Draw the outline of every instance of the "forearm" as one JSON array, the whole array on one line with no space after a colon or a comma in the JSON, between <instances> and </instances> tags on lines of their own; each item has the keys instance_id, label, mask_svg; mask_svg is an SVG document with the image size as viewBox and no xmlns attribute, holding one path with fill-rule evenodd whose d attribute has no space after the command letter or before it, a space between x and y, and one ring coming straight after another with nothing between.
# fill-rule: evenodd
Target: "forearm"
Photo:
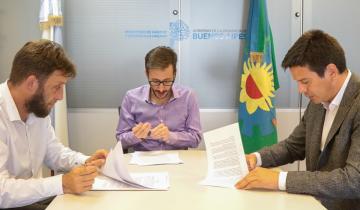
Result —
<instances>
[{"instance_id":1,"label":"forearm","mask_svg":"<svg viewBox=\"0 0 360 210\"><path fill-rule=\"evenodd\" d=\"M44 159L44 161L45 165L54 170L59 171L66 171L70 170L75 166L81 164L83 164L88 157L81 153L71 150L70 148L63 145L56 136L53 127L51 126L50 119L48 122L48 127L47 134L46 134L48 137L46 143L46 153Z\"/></svg>"},{"instance_id":2,"label":"forearm","mask_svg":"<svg viewBox=\"0 0 360 210\"><path fill-rule=\"evenodd\" d=\"M71 170L74 166L84 164L88 156L84 155L81 153L74 151L58 142L49 143L47 153L44 160L46 165L50 168L57 171L67 171Z\"/></svg>"},{"instance_id":3,"label":"forearm","mask_svg":"<svg viewBox=\"0 0 360 210\"><path fill-rule=\"evenodd\" d=\"M133 131L128 131L126 132L122 132L121 134L117 134L116 137L118 141L121 141L123 149L126 149L132 146L141 142L142 140L136 137L132 132Z\"/></svg>"},{"instance_id":4,"label":"forearm","mask_svg":"<svg viewBox=\"0 0 360 210\"><path fill-rule=\"evenodd\" d=\"M33 179L19 179L9 178L2 176L0 178L0 186L1 184L0 193L0 208L11 208L28 205L47 198L53 196L63 194L62 183L62 175L57 175L59 176L54 176L45 178Z\"/></svg>"},{"instance_id":5,"label":"forearm","mask_svg":"<svg viewBox=\"0 0 360 210\"><path fill-rule=\"evenodd\" d=\"M262 163L262 167L275 167L291 163L297 160L303 160L305 157L305 153L304 148L302 145L294 146L286 140L279 143L263 149L259 151L261 157Z\"/></svg>"},{"instance_id":6,"label":"forearm","mask_svg":"<svg viewBox=\"0 0 360 210\"><path fill-rule=\"evenodd\" d=\"M360 176L359 171L354 168L348 167L333 170L328 172L324 171L319 171L311 172L307 171L299 172L288 172L286 183L286 188L289 193L297 193L308 194L320 197L352 199L360 199Z\"/></svg>"},{"instance_id":7,"label":"forearm","mask_svg":"<svg viewBox=\"0 0 360 210\"><path fill-rule=\"evenodd\" d=\"M196 148L200 142L201 138L201 136L200 132L192 130L190 130L188 131L172 132L170 131L168 144L173 146L180 147L185 147Z\"/></svg>"}]
</instances>

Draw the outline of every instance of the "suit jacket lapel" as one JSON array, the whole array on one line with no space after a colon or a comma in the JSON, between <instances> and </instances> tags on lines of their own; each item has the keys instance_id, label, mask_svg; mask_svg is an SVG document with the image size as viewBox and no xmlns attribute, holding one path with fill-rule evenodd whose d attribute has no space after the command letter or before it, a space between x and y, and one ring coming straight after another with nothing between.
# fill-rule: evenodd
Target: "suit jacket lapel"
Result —
<instances>
[{"instance_id":1,"label":"suit jacket lapel","mask_svg":"<svg viewBox=\"0 0 360 210\"><path fill-rule=\"evenodd\" d=\"M342 99L333 123L330 129L325 143L324 150L325 150L327 146L333 138L336 133L340 127L346 116L348 111L350 110L351 106L357 95L359 91L359 84L356 76L352 75L349 82L347 87L346 88Z\"/></svg>"}]
</instances>

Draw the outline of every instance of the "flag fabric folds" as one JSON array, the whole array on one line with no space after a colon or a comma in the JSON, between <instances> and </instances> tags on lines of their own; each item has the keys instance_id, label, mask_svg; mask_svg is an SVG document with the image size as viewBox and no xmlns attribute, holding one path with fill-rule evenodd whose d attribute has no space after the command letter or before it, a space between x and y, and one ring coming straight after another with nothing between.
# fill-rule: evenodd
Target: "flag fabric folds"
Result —
<instances>
[{"instance_id":1,"label":"flag fabric folds","mask_svg":"<svg viewBox=\"0 0 360 210\"><path fill-rule=\"evenodd\" d=\"M245 153L248 154L258 150L265 146L271 145L277 142L276 117L276 113L274 104L275 90L279 88L272 35L270 26L267 15L267 11L266 0L250 0L246 38L243 54L243 65L240 84L239 111L238 120Z\"/></svg>"},{"instance_id":2,"label":"flag fabric folds","mask_svg":"<svg viewBox=\"0 0 360 210\"><path fill-rule=\"evenodd\" d=\"M39 19L40 24L40 28L42 32L42 38L57 42L62 45L63 43L62 32L63 20L61 4L61 0L41 0L40 9ZM67 113L66 88L64 88L63 100L59 101L55 104L54 109L52 114L52 118L54 125L56 135L65 146L69 146L68 136Z\"/></svg>"}]
</instances>

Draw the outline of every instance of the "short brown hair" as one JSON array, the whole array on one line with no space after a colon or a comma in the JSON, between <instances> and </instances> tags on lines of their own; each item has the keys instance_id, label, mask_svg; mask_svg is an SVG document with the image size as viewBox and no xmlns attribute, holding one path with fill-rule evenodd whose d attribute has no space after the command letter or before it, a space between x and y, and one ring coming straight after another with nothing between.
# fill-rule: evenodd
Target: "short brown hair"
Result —
<instances>
[{"instance_id":1,"label":"short brown hair","mask_svg":"<svg viewBox=\"0 0 360 210\"><path fill-rule=\"evenodd\" d=\"M172 65L174 71L174 75L176 75L176 71L177 57L176 53L169 47L164 46L160 46L151 50L146 54L145 59L145 68L148 75L149 68L150 69L155 69L153 68L160 69L164 69L168 67L170 65Z\"/></svg>"},{"instance_id":2,"label":"short brown hair","mask_svg":"<svg viewBox=\"0 0 360 210\"><path fill-rule=\"evenodd\" d=\"M335 38L324 32L320 30L312 30L303 34L288 51L282 63L282 67L286 69L287 68L297 66L307 66L313 71L317 73L320 78L324 76L325 69L328 64L335 64L341 74L343 72L347 69L346 64L345 54L343 49Z\"/></svg>"},{"instance_id":3,"label":"short brown hair","mask_svg":"<svg viewBox=\"0 0 360 210\"><path fill-rule=\"evenodd\" d=\"M46 80L53 72L57 70L62 71L64 76L72 78L76 76L76 72L74 64L70 61L61 45L55 42L47 40L41 39L43 40L27 42L17 53L14 58L10 75L9 81L15 85L19 84L29 76L34 75L41 81Z\"/></svg>"}]
</instances>

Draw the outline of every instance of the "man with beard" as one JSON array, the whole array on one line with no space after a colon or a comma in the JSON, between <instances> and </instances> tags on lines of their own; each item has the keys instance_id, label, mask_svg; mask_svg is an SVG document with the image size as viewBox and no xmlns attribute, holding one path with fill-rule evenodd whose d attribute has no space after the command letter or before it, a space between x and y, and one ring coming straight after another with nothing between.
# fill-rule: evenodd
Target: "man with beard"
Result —
<instances>
[{"instance_id":1,"label":"man with beard","mask_svg":"<svg viewBox=\"0 0 360 210\"><path fill-rule=\"evenodd\" d=\"M15 56L9 79L0 85L0 208L31 209L45 209L53 196L69 193L77 194L90 190L97 174L97 168L103 166L107 154L106 150L99 150L89 157L63 146L56 137L48 115L51 109L57 101L62 99L64 86L70 78L75 77L76 73L75 68L59 44L46 40L27 42ZM69 171L65 174L42 178L42 168L43 164L54 170Z\"/></svg>"},{"instance_id":2,"label":"man with beard","mask_svg":"<svg viewBox=\"0 0 360 210\"><path fill-rule=\"evenodd\" d=\"M298 91L306 96L311 100L299 124L288 138L272 146L262 149L257 153L251 154L246 157L250 171L248 175L237 183L236 187L240 189L247 189L260 188L286 191L290 193L309 194L317 197L326 208L337 210L353 210L360 209L360 82L359 78L346 67L345 53L335 38L319 30L313 30L303 34L288 51L282 63L283 68L289 68L292 78L298 83ZM280 172L265 168L279 166L306 158L306 171L298 171Z\"/></svg>"},{"instance_id":3,"label":"man with beard","mask_svg":"<svg viewBox=\"0 0 360 210\"><path fill-rule=\"evenodd\" d=\"M116 132L116 139L121 142L124 149L131 147L137 151L164 150L186 149L189 147L193 148L197 147L201 139L201 131L199 109L194 93L190 89L174 83L176 75L177 54L169 47L160 46L149 51L145 57L145 70L149 84L128 91L124 97L121 105L119 122Z\"/></svg>"}]
</instances>

